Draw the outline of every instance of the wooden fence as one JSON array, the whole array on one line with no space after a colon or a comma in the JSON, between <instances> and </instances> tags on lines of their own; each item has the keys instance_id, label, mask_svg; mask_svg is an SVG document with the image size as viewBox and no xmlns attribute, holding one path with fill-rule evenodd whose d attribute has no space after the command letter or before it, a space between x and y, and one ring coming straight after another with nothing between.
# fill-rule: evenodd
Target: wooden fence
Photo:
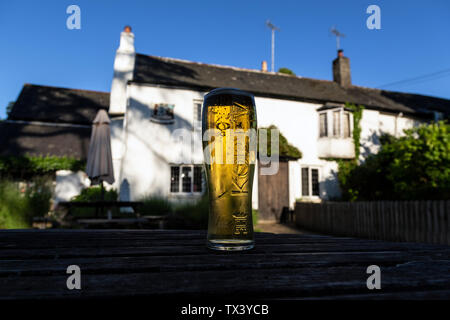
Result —
<instances>
[{"instance_id":1,"label":"wooden fence","mask_svg":"<svg viewBox=\"0 0 450 320\"><path fill-rule=\"evenodd\" d=\"M295 206L295 222L297 226L319 232L336 235L395 241L421 242L450 245L450 200L441 201L387 201L365 202L335 202L311 203L297 202Z\"/></svg>"}]
</instances>

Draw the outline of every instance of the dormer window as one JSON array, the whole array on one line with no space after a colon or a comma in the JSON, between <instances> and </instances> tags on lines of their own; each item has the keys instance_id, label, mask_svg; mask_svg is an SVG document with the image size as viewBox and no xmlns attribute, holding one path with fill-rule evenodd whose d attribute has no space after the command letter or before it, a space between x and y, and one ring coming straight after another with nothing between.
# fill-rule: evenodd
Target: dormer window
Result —
<instances>
[{"instance_id":1,"label":"dormer window","mask_svg":"<svg viewBox=\"0 0 450 320\"><path fill-rule=\"evenodd\" d=\"M325 137L342 138L351 138L352 126L351 118L352 116L351 111L342 106L332 105L326 105L318 110L319 114L319 137L321 138Z\"/></svg>"}]
</instances>

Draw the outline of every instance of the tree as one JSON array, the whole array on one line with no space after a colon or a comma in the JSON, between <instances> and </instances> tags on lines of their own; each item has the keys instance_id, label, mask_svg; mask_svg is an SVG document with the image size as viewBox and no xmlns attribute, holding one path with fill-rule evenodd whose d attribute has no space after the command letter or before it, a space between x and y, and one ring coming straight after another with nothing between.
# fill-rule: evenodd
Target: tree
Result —
<instances>
[{"instance_id":1,"label":"tree","mask_svg":"<svg viewBox=\"0 0 450 320\"><path fill-rule=\"evenodd\" d=\"M279 133L279 156L281 157L293 159L298 159L302 158L302 154L300 150L294 146L289 143L285 137L280 131ZM260 128L257 130L263 129L267 129L267 150L268 156L271 156L271 129L278 129L275 125L271 125L268 127L264 128ZM258 140L258 146L259 144L259 138Z\"/></svg>"},{"instance_id":2,"label":"tree","mask_svg":"<svg viewBox=\"0 0 450 320\"><path fill-rule=\"evenodd\" d=\"M6 113L8 119L9 117L9 116L15 103L15 101L10 101L7 106L6 109Z\"/></svg>"},{"instance_id":3,"label":"tree","mask_svg":"<svg viewBox=\"0 0 450 320\"><path fill-rule=\"evenodd\" d=\"M368 157L362 164L358 165L353 162L340 161L338 176L344 199L349 200L408 200L431 199L450 199L450 125L443 121L436 123L422 125L412 129L405 130L405 136L397 138L389 135L381 136L381 148L379 152Z\"/></svg>"},{"instance_id":4,"label":"tree","mask_svg":"<svg viewBox=\"0 0 450 320\"><path fill-rule=\"evenodd\" d=\"M287 68L282 67L284 68L279 68L278 73L288 74L289 75L295 75L293 76L297 75L291 70Z\"/></svg>"}]
</instances>

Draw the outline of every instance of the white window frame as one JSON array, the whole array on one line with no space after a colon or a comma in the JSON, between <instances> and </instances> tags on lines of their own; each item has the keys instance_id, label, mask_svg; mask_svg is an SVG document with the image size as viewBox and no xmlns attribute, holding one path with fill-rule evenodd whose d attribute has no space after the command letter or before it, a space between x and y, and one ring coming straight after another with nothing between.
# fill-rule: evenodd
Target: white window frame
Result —
<instances>
[{"instance_id":1,"label":"white window frame","mask_svg":"<svg viewBox=\"0 0 450 320\"><path fill-rule=\"evenodd\" d=\"M202 128L202 116L201 114L202 110L203 100L199 99L194 99L193 102L193 120L192 124L193 130L201 130ZM197 115L198 117L197 105L200 104L200 120L198 120Z\"/></svg>"},{"instance_id":2,"label":"white window frame","mask_svg":"<svg viewBox=\"0 0 450 320\"><path fill-rule=\"evenodd\" d=\"M329 136L329 125L328 112L326 111L322 111L324 112L319 112L319 138L325 138ZM324 115L325 115L325 119L326 129L325 135L322 136L321 133L321 116Z\"/></svg>"},{"instance_id":3,"label":"white window frame","mask_svg":"<svg viewBox=\"0 0 450 320\"><path fill-rule=\"evenodd\" d=\"M194 169L195 167L199 167L203 169L203 166L199 164L182 164L184 165L171 164L170 167L170 173L169 194L174 195L202 195L205 189L205 179L204 174L202 169L201 173L202 171L201 177L201 181L202 191L196 192L193 191L194 181ZM183 183L183 167L187 167L191 168L190 175L191 173L191 181L190 192L186 192L182 191ZM175 192L171 191L171 178L172 180L171 169L173 167L178 167L179 169L179 183L178 192Z\"/></svg>"},{"instance_id":4,"label":"white window frame","mask_svg":"<svg viewBox=\"0 0 450 320\"><path fill-rule=\"evenodd\" d=\"M319 112L319 138L328 138L349 139L352 137L353 129L353 113L347 110L343 107L339 107L335 108L332 108L325 110ZM326 114L327 122L327 133L324 137L320 135L321 128L320 117L322 114ZM344 117L345 113L349 115L349 136L344 138ZM334 112L339 112L339 132L336 136L334 133L335 124L334 117Z\"/></svg>"},{"instance_id":5,"label":"white window frame","mask_svg":"<svg viewBox=\"0 0 450 320\"><path fill-rule=\"evenodd\" d=\"M320 184L321 178L321 171L322 167L313 165L302 165L300 169L300 193L302 198L315 199L320 199L321 197L321 188ZM318 173L318 179L319 195L312 195L312 169L317 169ZM303 195L303 169L308 169L308 195Z\"/></svg>"}]
</instances>

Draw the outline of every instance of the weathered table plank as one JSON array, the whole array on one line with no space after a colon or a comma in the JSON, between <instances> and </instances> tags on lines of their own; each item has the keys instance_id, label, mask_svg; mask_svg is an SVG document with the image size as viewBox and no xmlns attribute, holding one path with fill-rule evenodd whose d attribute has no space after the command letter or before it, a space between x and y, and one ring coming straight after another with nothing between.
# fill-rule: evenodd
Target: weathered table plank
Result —
<instances>
[{"instance_id":1,"label":"weathered table plank","mask_svg":"<svg viewBox=\"0 0 450 320\"><path fill-rule=\"evenodd\" d=\"M0 299L44 299L147 296L151 297L198 296L239 296L257 298L307 299L312 298L335 299L369 299L436 298L450 299L450 247L417 243L397 243L358 239L310 235L278 235L263 233L256 233L256 249L240 253L211 251L205 248L205 232L180 230L173 231L149 230L30 230L26 231L0 231ZM382 273L382 289L373 291L366 289L367 267L373 264L380 266ZM66 270L69 265L79 265L82 273L82 290L68 290L66 286L67 275Z\"/></svg>"}]
</instances>

